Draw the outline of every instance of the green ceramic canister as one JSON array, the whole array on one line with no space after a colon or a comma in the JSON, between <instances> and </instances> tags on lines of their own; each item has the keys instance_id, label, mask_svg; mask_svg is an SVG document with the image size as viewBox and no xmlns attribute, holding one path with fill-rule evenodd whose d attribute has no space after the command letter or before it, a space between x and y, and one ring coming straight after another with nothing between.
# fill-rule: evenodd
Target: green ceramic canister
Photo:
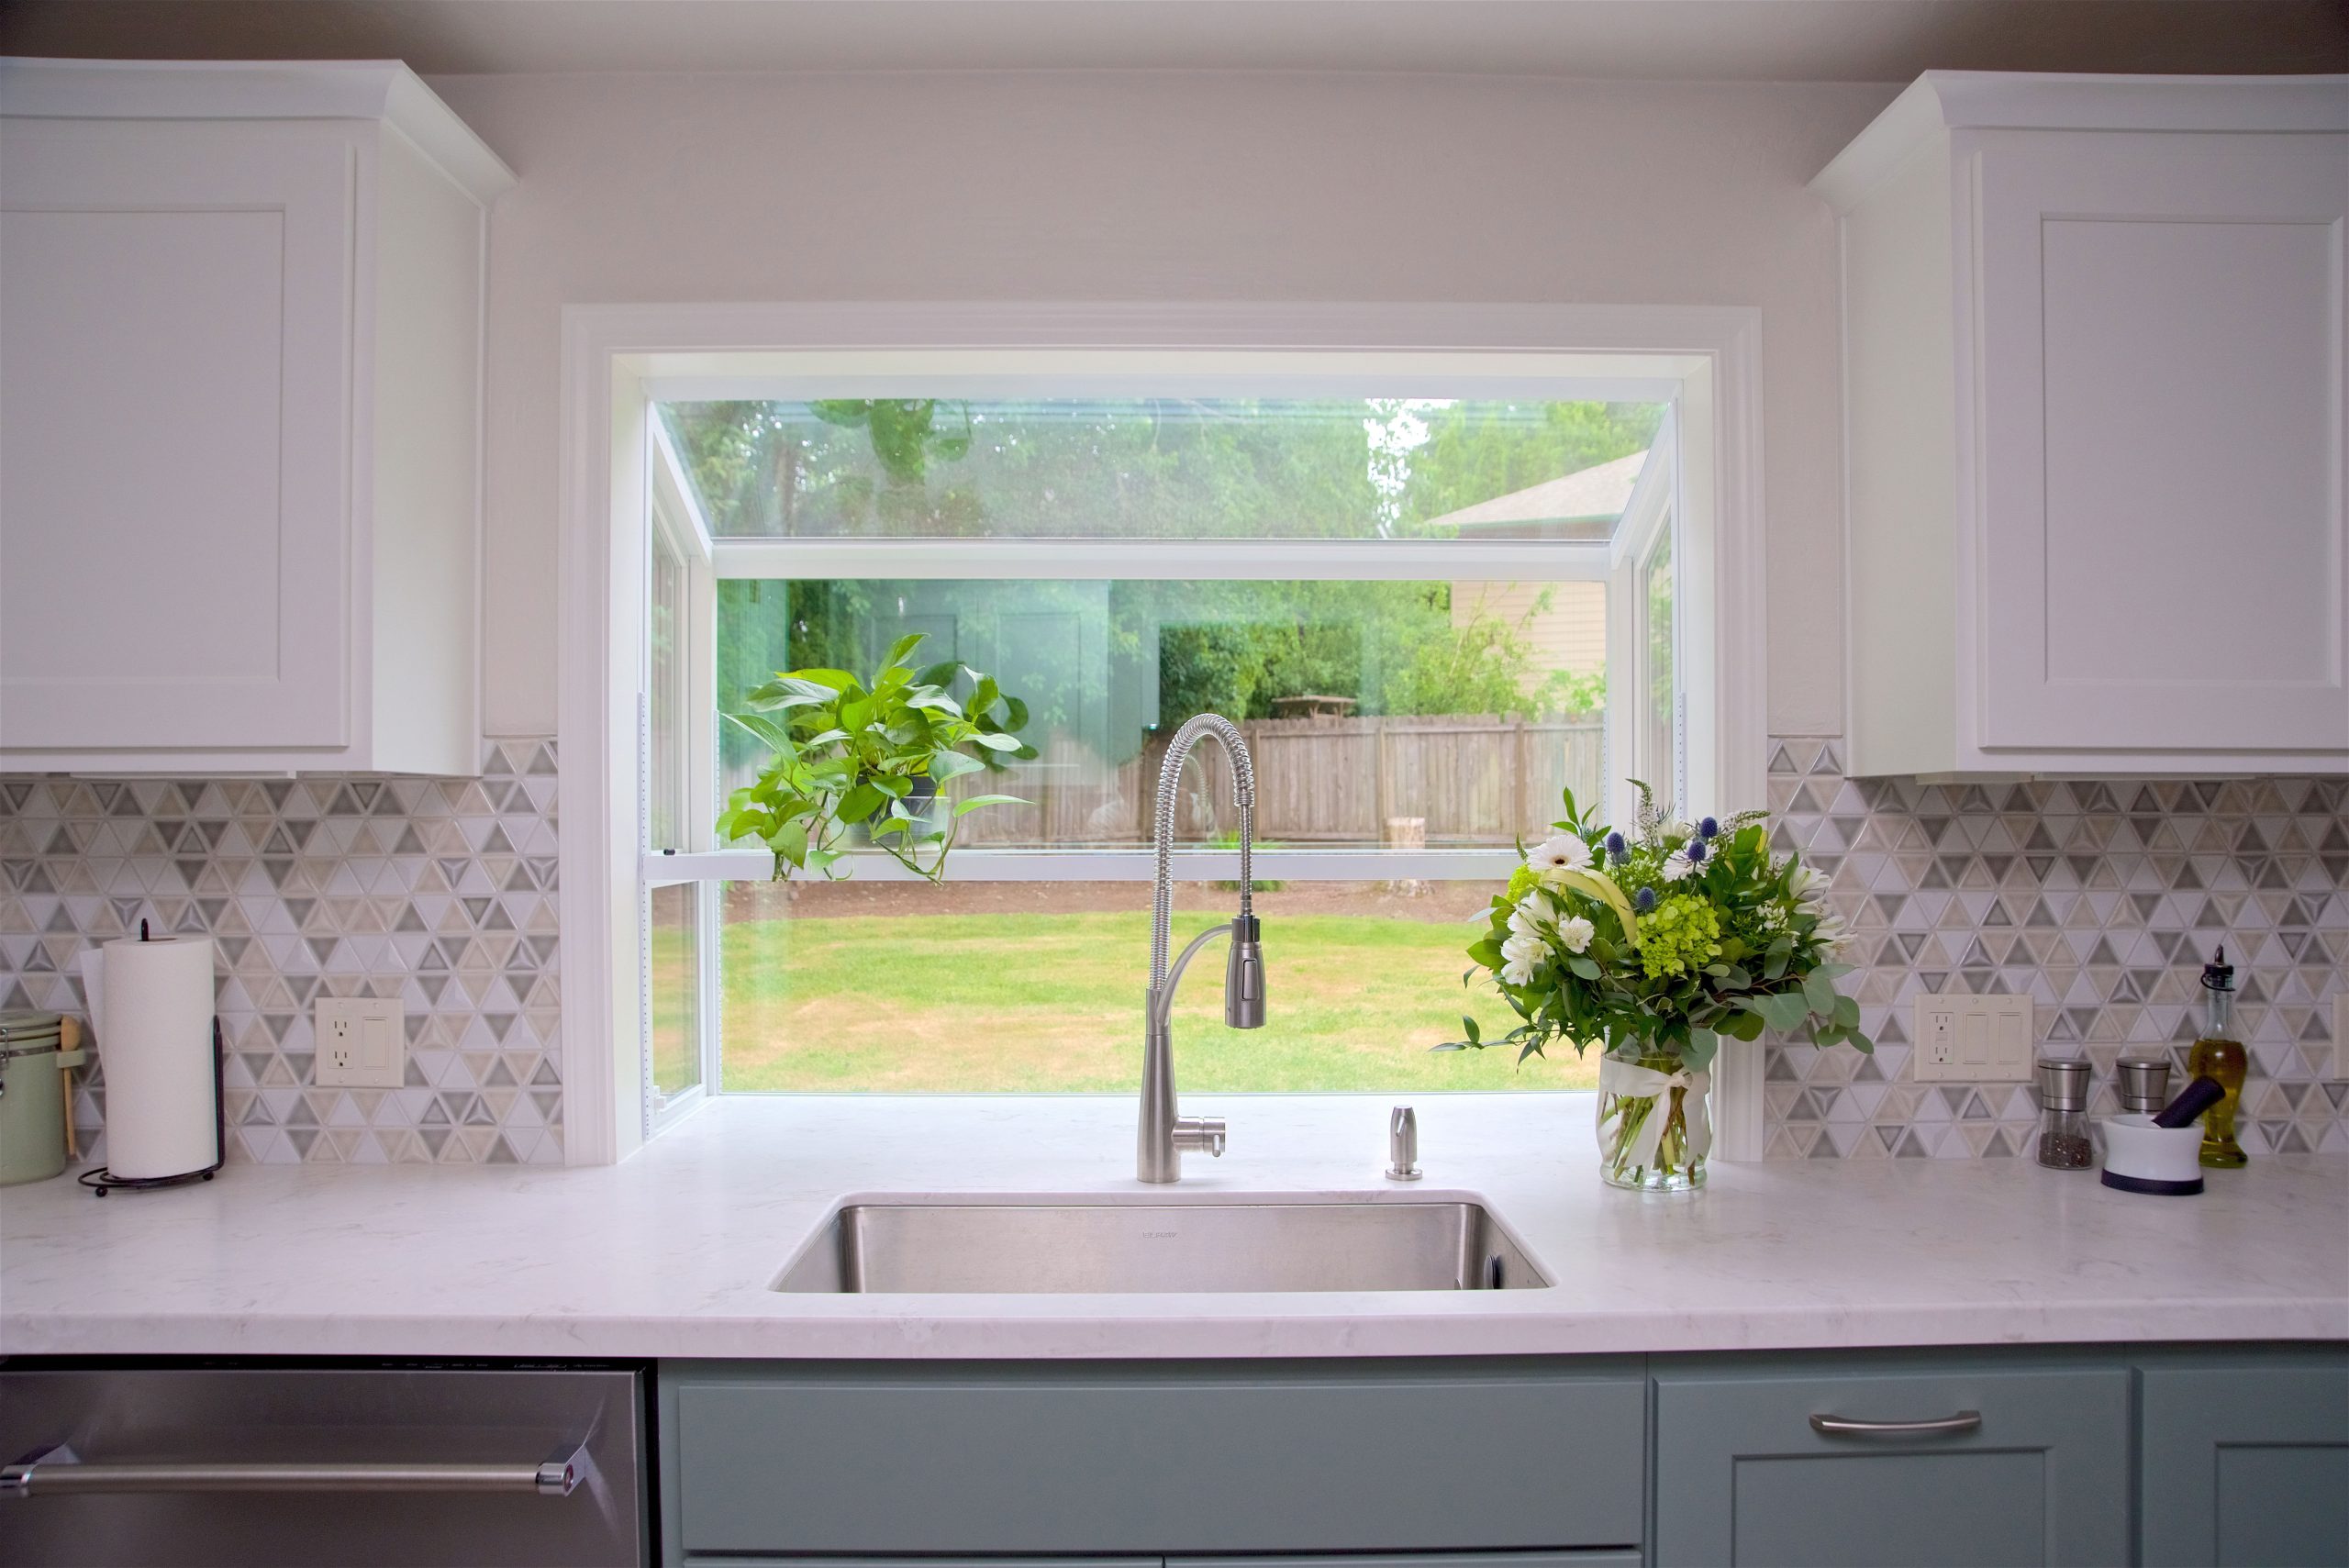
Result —
<instances>
[{"instance_id":1,"label":"green ceramic canister","mask_svg":"<svg viewBox=\"0 0 2349 1568\"><path fill-rule=\"evenodd\" d=\"M0 1013L0 1186L51 1178L63 1173L67 1162L65 1117L64 1070L83 1065L88 1057L83 1049L63 1050L64 1020L56 1013Z\"/></svg>"}]
</instances>

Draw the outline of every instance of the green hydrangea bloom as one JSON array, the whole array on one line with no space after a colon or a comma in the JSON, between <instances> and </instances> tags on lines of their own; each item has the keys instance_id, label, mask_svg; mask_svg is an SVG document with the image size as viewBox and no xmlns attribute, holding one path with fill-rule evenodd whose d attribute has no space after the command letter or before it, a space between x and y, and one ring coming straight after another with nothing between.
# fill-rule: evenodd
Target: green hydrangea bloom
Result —
<instances>
[{"instance_id":1,"label":"green hydrangea bloom","mask_svg":"<svg viewBox=\"0 0 2349 1568\"><path fill-rule=\"evenodd\" d=\"M1637 943L1644 973L1650 980L1683 974L1702 967L1720 952L1719 915L1706 898L1692 895L1676 895L1663 900L1654 910L1639 920Z\"/></svg>"}]
</instances>

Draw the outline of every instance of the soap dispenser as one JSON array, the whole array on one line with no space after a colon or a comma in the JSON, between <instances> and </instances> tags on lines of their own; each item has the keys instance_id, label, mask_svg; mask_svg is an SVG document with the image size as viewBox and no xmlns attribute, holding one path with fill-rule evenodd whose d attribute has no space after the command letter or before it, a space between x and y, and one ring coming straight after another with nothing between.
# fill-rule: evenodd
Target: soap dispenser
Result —
<instances>
[{"instance_id":1,"label":"soap dispenser","mask_svg":"<svg viewBox=\"0 0 2349 1568\"><path fill-rule=\"evenodd\" d=\"M2191 1048L2186 1069L2188 1080L2208 1076L2222 1087L2224 1095L2204 1114L2199 1164L2213 1168L2237 1168L2247 1164L2247 1156L2235 1137L2235 1123L2246 1073L2247 1057L2244 1046L2234 1035L2232 1006L2234 996L2234 970L2226 961L2222 945L2200 975L2204 1019L2199 1037Z\"/></svg>"}]
</instances>

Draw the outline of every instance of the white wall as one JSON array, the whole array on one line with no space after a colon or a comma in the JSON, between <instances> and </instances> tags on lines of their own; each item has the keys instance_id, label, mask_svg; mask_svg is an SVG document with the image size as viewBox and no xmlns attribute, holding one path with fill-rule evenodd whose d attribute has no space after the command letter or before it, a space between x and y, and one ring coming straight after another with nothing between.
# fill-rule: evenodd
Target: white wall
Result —
<instances>
[{"instance_id":1,"label":"white wall","mask_svg":"<svg viewBox=\"0 0 2349 1568\"><path fill-rule=\"evenodd\" d=\"M521 176L494 215L489 307L484 724L492 734L551 734L555 716L558 312L567 303L859 299L1541 302L1754 305L1763 310L1771 730L1789 734L1841 730L1840 510L1834 226L1804 183L1895 94L1895 86L1607 83L1435 76L1123 74L452 76L432 83Z\"/></svg>"}]
</instances>

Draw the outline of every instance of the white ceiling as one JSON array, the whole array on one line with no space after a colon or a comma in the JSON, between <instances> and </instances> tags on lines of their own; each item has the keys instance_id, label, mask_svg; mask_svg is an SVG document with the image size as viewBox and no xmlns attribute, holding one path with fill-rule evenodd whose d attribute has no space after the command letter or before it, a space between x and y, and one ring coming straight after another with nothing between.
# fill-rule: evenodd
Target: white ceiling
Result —
<instances>
[{"instance_id":1,"label":"white ceiling","mask_svg":"<svg viewBox=\"0 0 2349 1568\"><path fill-rule=\"evenodd\" d=\"M425 74L569 71L1035 69L1219 69L1412 71L1644 79L1902 81L1927 68L2181 72L2349 71L2349 0L0 0L0 52L130 58L403 58Z\"/></svg>"}]
</instances>

